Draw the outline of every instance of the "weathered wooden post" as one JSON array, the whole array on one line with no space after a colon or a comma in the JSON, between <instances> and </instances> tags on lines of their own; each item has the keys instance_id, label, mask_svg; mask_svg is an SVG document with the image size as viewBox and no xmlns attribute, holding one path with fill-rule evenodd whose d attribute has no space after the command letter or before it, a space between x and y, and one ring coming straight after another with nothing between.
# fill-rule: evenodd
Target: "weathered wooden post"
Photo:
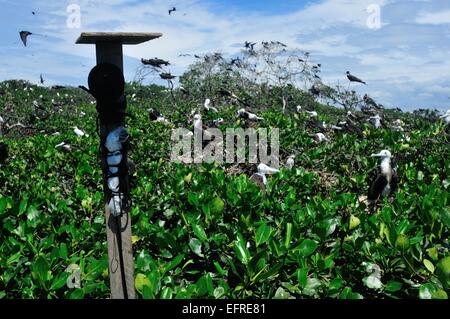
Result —
<instances>
[{"instance_id":1,"label":"weathered wooden post","mask_svg":"<svg viewBox=\"0 0 450 319\"><path fill-rule=\"evenodd\" d=\"M92 32L82 33L75 43L80 44L95 44L97 65L89 75L89 91L97 100L97 110L99 114L99 131L101 143L100 147L102 158L102 166L104 174L105 215L106 220L111 298L116 299L135 299L134 278L134 268L131 238L131 223L129 202L121 202L129 200L125 197L129 192L127 150L126 145L120 151L108 149L105 144L111 132L120 132L120 128L125 126L125 116L126 100L123 92L125 83L123 76L123 62L122 45L127 44L134 45L158 38L163 35L160 33L117 33ZM121 182L114 193L112 185L114 177ZM124 146L128 138L126 131L122 131ZM119 158L120 163L110 164L113 160ZM120 206L116 211L116 203ZM113 206L115 211L110 211Z\"/></svg>"}]
</instances>

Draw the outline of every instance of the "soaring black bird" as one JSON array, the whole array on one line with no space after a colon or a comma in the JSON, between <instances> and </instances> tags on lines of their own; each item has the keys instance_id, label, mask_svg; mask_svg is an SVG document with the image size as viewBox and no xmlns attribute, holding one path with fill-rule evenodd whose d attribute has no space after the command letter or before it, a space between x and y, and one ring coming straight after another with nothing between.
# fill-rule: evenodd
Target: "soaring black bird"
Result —
<instances>
[{"instance_id":1,"label":"soaring black bird","mask_svg":"<svg viewBox=\"0 0 450 319\"><path fill-rule=\"evenodd\" d=\"M366 82L363 81L355 76L351 75L349 71L347 71L346 74L347 74L347 78L348 78L350 82L357 82L367 85Z\"/></svg>"},{"instance_id":2,"label":"soaring black bird","mask_svg":"<svg viewBox=\"0 0 450 319\"><path fill-rule=\"evenodd\" d=\"M44 84L45 81L44 80L42 74L40 74L40 83L43 84Z\"/></svg>"},{"instance_id":3,"label":"soaring black bird","mask_svg":"<svg viewBox=\"0 0 450 319\"><path fill-rule=\"evenodd\" d=\"M161 59L154 57L156 58L150 59L145 59L141 58L141 63L145 65L150 65L156 67L161 67L161 65L167 66L170 65L169 61L168 61Z\"/></svg>"},{"instance_id":4,"label":"soaring black bird","mask_svg":"<svg viewBox=\"0 0 450 319\"><path fill-rule=\"evenodd\" d=\"M368 194L368 200L372 202L376 201L381 197L386 197L393 193L396 190L398 182L398 177L395 165L393 162L391 152L388 150L383 150L378 153L370 155L373 157L377 157L381 159L380 163L374 171L371 177L371 181Z\"/></svg>"},{"instance_id":5,"label":"soaring black bird","mask_svg":"<svg viewBox=\"0 0 450 319\"><path fill-rule=\"evenodd\" d=\"M30 35L32 35L32 33L28 31L21 31L20 32L19 31L20 37L25 47L26 47L27 43L27 37Z\"/></svg>"},{"instance_id":6,"label":"soaring black bird","mask_svg":"<svg viewBox=\"0 0 450 319\"><path fill-rule=\"evenodd\" d=\"M176 7L171 7L173 8L169 9L168 13L169 11L169 15L171 15L171 13L176 11Z\"/></svg>"},{"instance_id":7,"label":"soaring black bird","mask_svg":"<svg viewBox=\"0 0 450 319\"><path fill-rule=\"evenodd\" d=\"M8 157L8 146L6 144L2 143L0 143L0 164L6 163L5 162Z\"/></svg>"},{"instance_id":8,"label":"soaring black bird","mask_svg":"<svg viewBox=\"0 0 450 319\"><path fill-rule=\"evenodd\" d=\"M163 79L167 80L171 80L177 77L170 74L172 73L168 73L162 72L164 73L160 73L160 77Z\"/></svg>"}]
</instances>

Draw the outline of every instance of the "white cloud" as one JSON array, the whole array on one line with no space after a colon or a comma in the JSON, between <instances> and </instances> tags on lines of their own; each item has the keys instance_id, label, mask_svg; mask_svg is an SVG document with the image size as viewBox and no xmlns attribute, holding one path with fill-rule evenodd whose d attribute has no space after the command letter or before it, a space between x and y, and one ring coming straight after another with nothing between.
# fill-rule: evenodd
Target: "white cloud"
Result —
<instances>
[{"instance_id":1,"label":"white cloud","mask_svg":"<svg viewBox=\"0 0 450 319\"><path fill-rule=\"evenodd\" d=\"M445 10L447 11L431 12L421 12L415 21L420 24L430 24L435 25L446 24L450 24L450 10Z\"/></svg>"},{"instance_id":2,"label":"white cloud","mask_svg":"<svg viewBox=\"0 0 450 319\"><path fill-rule=\"evenodd\" d=\"M22 65L19 72L11 66L4 69L9 76L21 76L36 79L36 64L44 67L50 75L49 80L65 79L69 73L71 79L78 78L84 83L88 70L80 68L81 64L93 66L95 55L94 45L75 45L75 41L81 31L143 31L163 33L163 37L137 46L124 46L124 53L128 58L125 67L128 80L132 76L140 58L159 57L170 60L172 73L180 75L194 59L178 57L180 53L200 54L214 51L235 54L241 49L237 45L249 41L279 40L291 46L310 51L313 59L323 65L323 78L327 83L346 82L345 71L349 70L368 82L368 87L354 86L362 93L368 93L386 105L413 105L420 107L431 102L437 105L448 103L446 87L442 84L450 81L448 54L450 45L448 28L439 25L450 21L450 10L446 10L445 5L432 7L434 14L423 10L433 2L397 0L323 0L309 3L306 7L284 14L253 13L249 14L237 11L219 12L212 3L205 0L191 0L180 2L175 13L169 16L167 11L170 6L167 1L95 0L75 0L64 2L51 2L44 0L34 0L33 5L39 8L45 18L42 23L33 27L52 36L47 39L35 39L26 52L32 52L37 56L25 59L18 50L10 61ZM79 3L82 11L81 29L70 29L65 26L67 16L66 7L69 2ZM371 3L381 6L382 29L372 30L365 25L369 14L366 9ZM0 50L0 56L5 57L6 53Z\"/></svg>"}]
</instances>

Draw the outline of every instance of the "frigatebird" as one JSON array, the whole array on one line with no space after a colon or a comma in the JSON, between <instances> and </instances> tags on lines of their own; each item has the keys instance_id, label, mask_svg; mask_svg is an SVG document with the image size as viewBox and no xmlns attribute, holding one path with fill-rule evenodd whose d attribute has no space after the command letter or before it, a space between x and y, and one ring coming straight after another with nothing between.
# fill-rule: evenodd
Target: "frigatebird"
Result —
<instances>
[{"instance_id":1,"label":"frigatebird","mask_svg":"<svg viewBox=\"0 0 450 319\"><path fill-rule=\"evenodd\" d=\"M40 83L43 84L44 84L44 80L42 74L40 74Z\"/></svg>"},{"instance_id":2,"label":"frigatebird","mask_svg":"<svg viewBox=\"0 0 450 319\"><path fill-rule=\"evenodd\" d=\"M169 61L168 61L161 59L155 57L154 59L145 59L141 58L141 63L145 65L150 65L154 67L161 67L161 65L167 66L170 65Z\"/></svg>"},{"instance_id":3,"label":"frigatebird","mask_svg":"<svg viewBox=\"0 0 450 319\"><path fill-rule=\"evenodd\" d=\"M237 118L241 118L248 119L248 120L256 122L257 121L263 120L263 118L258 116L255 114L247 111L243 108L239 110L238 109L238 113Z\"/></svg>"},{"instance_id":4,"label":"frigatebird","mask_svg":"<svg viewBox=\"0 0 450 319\"><path fill-rule=\"evenodd\" d=\"M21 40L26 48L27 42L27 38L28 36L34 34L28 31L21 31L19 32Z\"/></svg>"},{"instance_id":5,"label":"frigatebird","mask_svg":"<svg viewBox=\"0 0 450 319\"><path fill-rule=\"evenodd\" d=\"M442 119L445 119L443 120L447 123L446 124L450 125L450 110L447 110L445 114L439 117Z\"/></svg>"},{"instance_id":6,"label":"frigatebird","mask_svg":"<svg viewBox=\"0 0 450 319\"><path fill-rule=\"evenodd\" d=\"M363 81L357 77L353 75L352 76L348 70L346 73L347 74L347 78L348 78L350 82L357 82L367 85L366 82Z\"/></svg>"},{"instance_id":7,"label":"frigatebird","mask_svg":"<svg viewBox=\"0 0 450 319\"><path fill-rule=\"evenodd\" d=\"M286 163L286 167L290 170L292 170L293 166L294 168L294 163L295 155L290 155L287 160Z\"/></svg>"},{"instance_id":8,"label":"frigatebird","mask_svg":"<svg viewBox=\"0 0 450 319\"><path fill-rule=\"evenodd\" d=\"M253 42L254 43L246 41L245 41L244 46L252 51L254 50L254 46L257 44Z\"/></svg>"},{"instance_id":9,"label":"frigatebird","mask_svg":"<svg viewBox=\"0 0 450 319\"><path fill-rule=\"evenodd\" d=\"M370 155L373 157L377 157L381 159L380 163L371 175L370 185L368 193L368 200L374 202L372 201L376 201L381 197L386 197L393 193L396 190L398 182L398 177L395 166L393 163L391 152L388 150L383 150L378 153Z\"/></svg>"},{"instance_id":10,"label":"frigatebird","mask_svg":"<svg viewBox=\"0 0 450 319\"><path fill-rule=\"evenodd\" d=\"M176 7L171 7L173 8L169 9L168 13L169 13L170 16L171 14L171 13L176 11Z\"/></svg>"},{"instance_id":11,"label":"frigatebird","mask_svg":"<svg viewBox=\"0 0 450 319\"><path fill-rule=\"evenodd\" d=\"M167 73L163 72L165 73L160 73L160 77L163 79L167 80L171 80L177 77L170 74L171 73Z\"/></svg>"}]
</instances>

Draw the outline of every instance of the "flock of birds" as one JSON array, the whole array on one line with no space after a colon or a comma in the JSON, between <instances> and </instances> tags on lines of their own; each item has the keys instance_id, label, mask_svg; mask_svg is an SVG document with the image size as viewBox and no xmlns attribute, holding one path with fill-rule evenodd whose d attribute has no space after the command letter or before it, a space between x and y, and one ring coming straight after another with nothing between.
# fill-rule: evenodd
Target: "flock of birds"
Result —
<instances>
[{"instance_id":1,"label":"flock of birds","mask_svg":"<svg viewBox=\"0 0 450 319\"><path fill-rule=\"evenodd\" d=\"M356 134L362 138L363 134L361 129L363 122L372 121L374 129L389 128L397 131L404 132L403 122L399 119L394 120L389 126L382 124L382 118L380 114L371 115L375 112L380 111L372 105L372 108L367 108L363 114L358 116L348 111L344 119L338 120L336 124L329 124L319 120L317 111L302 110L302 106L298 105L294 114L297 119L302 112L307 119L305 123L310 129L318 129L317 133L308 135L318 144L331 142L329 135L332 132L345 132L351 134ZM397 189L398 177L395 162L391 153L389 150L382 150L379 152L371 155L371 157L378 158L379 163L371 179L367 196L368 203L372 205L376 203L380 198L389 196ZM266 163L260 163L256 168L256 172L249 178L264 190L267 183L267 176L278 173L279 169L268 166ZM264 120L264 118L252 112L245 108L240 108L237 112L236 119L242 119L248 127L253 127L255 124ZM202 114L195 109L190 112L193 119L193 126L203 134L207 144L211 139L211 135L207 128L202 122ZM153 109L149 109L150 120L157 122L170 123L161 113ZM202 107L203 112L219 113L219 110L215 107L211 99L206 98ZM295 155L289 155L286 160L284 167L290 170L295 167ZM450 109L445 114L439 117L448 125L450 125ZM217 127L225 122L222 118L218 117L212 121L212 127ZM348 80L363 83L363 81L353 76ZM410 138L405 134L405 141ZM190 131L189 135L194 135Z\"/></svg>"}]
</instances>

